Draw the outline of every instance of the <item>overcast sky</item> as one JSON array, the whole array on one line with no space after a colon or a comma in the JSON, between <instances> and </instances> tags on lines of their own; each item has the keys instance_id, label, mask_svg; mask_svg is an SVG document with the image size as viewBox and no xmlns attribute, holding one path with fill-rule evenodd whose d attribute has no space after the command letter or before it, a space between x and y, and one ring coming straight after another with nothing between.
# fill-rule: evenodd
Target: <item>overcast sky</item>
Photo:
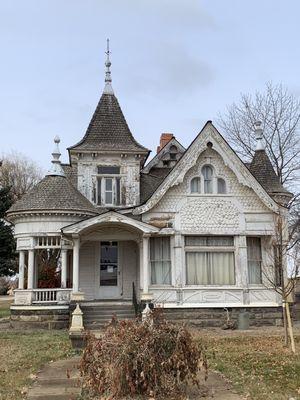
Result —
<instances>
[{"instance_id":1,"label":"overcast sky","mask_svg":"<svg viewBox=\"0 0 300 400\"><path fill-rule=\"evenodd\" d=\"M299 31L300 1L286 0L119 0L0 0L0 128L1 144L0 153L15 150L23 153L36 161L46 170L50 162L53 138L57 133L61 138L62 159L67 162L66 147L73 145L82 138L104 87L104 68L106 37L110 37L113 87L134 136L140 143L153 150L157 147L161 132L172 132L183 145L188 146L207 120L216 120L219 113L225 112L226 106L239 99L240 93L250 93L263 89L265 82L283 83L295 94L300 94L300 60Z\"/></svg>"}]
</instances>

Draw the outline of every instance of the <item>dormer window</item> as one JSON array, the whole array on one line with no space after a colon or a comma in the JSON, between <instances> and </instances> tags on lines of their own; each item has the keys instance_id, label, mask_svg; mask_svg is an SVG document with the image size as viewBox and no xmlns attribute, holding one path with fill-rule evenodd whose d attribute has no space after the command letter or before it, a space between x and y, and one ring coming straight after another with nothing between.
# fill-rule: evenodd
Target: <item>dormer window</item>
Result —
<instances>
[{"instance_id":1,"label":"dormer window","mask_svg":"<svg viewBox=\"0 0 300 400\"><path fill-rule=\"evenodd\" d=\"M120 166L98 166L97 189L97 203L98 205L111 207L120 205L121 201L120 196L121 190L120 185L121 187Z\"/></svg>"},{"instance_id":2,"label":"dormer window","mask_svg":"<svg viewBox=\"0 0 300 400\"><path fill-rule=\"evenodd\" d=\"M213 170L211 166L207 165L202 168L202 173L204 180L204 193L209 194L213 193Z\"/></svg>"}]
</instances>

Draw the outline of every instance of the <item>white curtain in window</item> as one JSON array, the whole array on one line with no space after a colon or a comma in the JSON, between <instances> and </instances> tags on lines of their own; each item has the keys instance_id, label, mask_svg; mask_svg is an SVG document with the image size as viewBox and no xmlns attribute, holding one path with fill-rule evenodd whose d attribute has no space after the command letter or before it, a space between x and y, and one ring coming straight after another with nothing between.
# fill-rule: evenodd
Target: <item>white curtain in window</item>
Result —
<instances>
[{"instance_id":1,"label":"white curtain in window","mask_svg":"<svg viewBox=\"0 0 300 400\"><path fill-rule=\"evenodd\" d=\"M186 252L186 281L188 285L235 285L234 252Z\"/></svg>"},{"instance_id":2,"label":"white curtain in window","mask_svg":"<svg viewBox=\"0 0 300 400\"><path fill-rule=\"evenodd\" d=\"M150 238L150 253L151 275L151 284L171 284L171 270L170 247L170 237L158 237L156 238Z\"/></svg>"}]
</instances>

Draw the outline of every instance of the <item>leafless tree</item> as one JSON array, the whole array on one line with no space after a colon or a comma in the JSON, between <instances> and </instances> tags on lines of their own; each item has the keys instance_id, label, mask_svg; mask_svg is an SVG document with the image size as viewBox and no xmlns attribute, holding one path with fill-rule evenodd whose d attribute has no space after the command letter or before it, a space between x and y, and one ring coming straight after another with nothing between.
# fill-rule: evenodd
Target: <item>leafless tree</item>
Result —
<instances>
[{"instance_id":1,"label":"leafless tree","mask_svg":"<svg viewBox=\"0 0 300 400\"><path fill-rule=\"evenodd\" d=\"M292 349L294 349L294 345L292 329L289 310L289 303L290 297L293 293L297 283L297 279L300 269L299 245L299 224L297 225L297 229L290 230L286 216L281 213L274 217L274 234L271 236L267 253L267 259L262 266L262 272L264 277L263 281L268 288L273 288L282 297L283 315L285 334L285 342L288 346L288 329L290 330L290 334Z\"/></svg>"},{"instance_id":2,"label":"leafless tree","mask_svg":"<svg viewBox=\"0 0 300 400\"><path fill-rule=\"evenodd\" d=\"M2 165L0 169L0 187L10 187L12 196L14 201L18 200L20 198L27 192L41 179L42 175L42 171L40 167L33 161L21 154L22 153L12 152L12 153L1 156Z\"/></svg>"},{"instance_id":3,"label":"leafless tree","mask_svg":"<svg viewBox=\"0 0 300 400\"><path fill-rule=\"evenodd\" d=\"M242 94L239 102L233 104L227 108L227 112L219 117L218 123L227 137L229 142L241 157L245 161L251 161L255 150L255 146L256 142L254 132L255 130L254 123L261 120L266 144L266 150L280 181L288 187L295 187L295 182L300 180L300 101L282 85L275 85L267 82L264 93L256 92L254 96L247 94Z\"/></svg>"}]
</instances>

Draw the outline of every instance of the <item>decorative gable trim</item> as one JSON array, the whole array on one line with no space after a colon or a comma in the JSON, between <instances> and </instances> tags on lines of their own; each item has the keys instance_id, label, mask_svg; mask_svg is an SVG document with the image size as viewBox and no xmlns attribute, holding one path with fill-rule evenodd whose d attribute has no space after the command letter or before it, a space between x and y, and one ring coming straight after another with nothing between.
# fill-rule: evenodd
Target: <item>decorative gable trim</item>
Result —
<instances>
[{"instance_id":1,"label":"decorative gable trim","mask_svg":"<svg viewBox=\"0 0 300 400\"><path fill-rule=\"evenodd\" d=\"M166 178L148 200L146 203L134 209L132 214L142 214L148 211L156 205L168 190L172 187L182 183L186 174L197 162L200 155L207 147L207 143L211 142L214 150L218 152L223 159L224 163L232 170L241 184L254 190L254 191L266 206L274 212L279 212L279 206L270 196L255 178L237 155L210 121L208 121L198 135Z\"/></svg>"},{"instance_id":2,"label":"decorative gable trim","mask_svg":"<svg viewBox=\"0 0 300 400\"><path fill-rule=\"evenodd\" d=\"M144 233L155 233L159 232L159 228L149 225L145 223L128 217L122 214L120 214L114 211L109 211L105 213L71 225L65 226L67 227L62 228L62 234L78 234L88 228L93 226L107 223L116 224L123 224L137 229Z\"/></svg>"}]
</instances>

